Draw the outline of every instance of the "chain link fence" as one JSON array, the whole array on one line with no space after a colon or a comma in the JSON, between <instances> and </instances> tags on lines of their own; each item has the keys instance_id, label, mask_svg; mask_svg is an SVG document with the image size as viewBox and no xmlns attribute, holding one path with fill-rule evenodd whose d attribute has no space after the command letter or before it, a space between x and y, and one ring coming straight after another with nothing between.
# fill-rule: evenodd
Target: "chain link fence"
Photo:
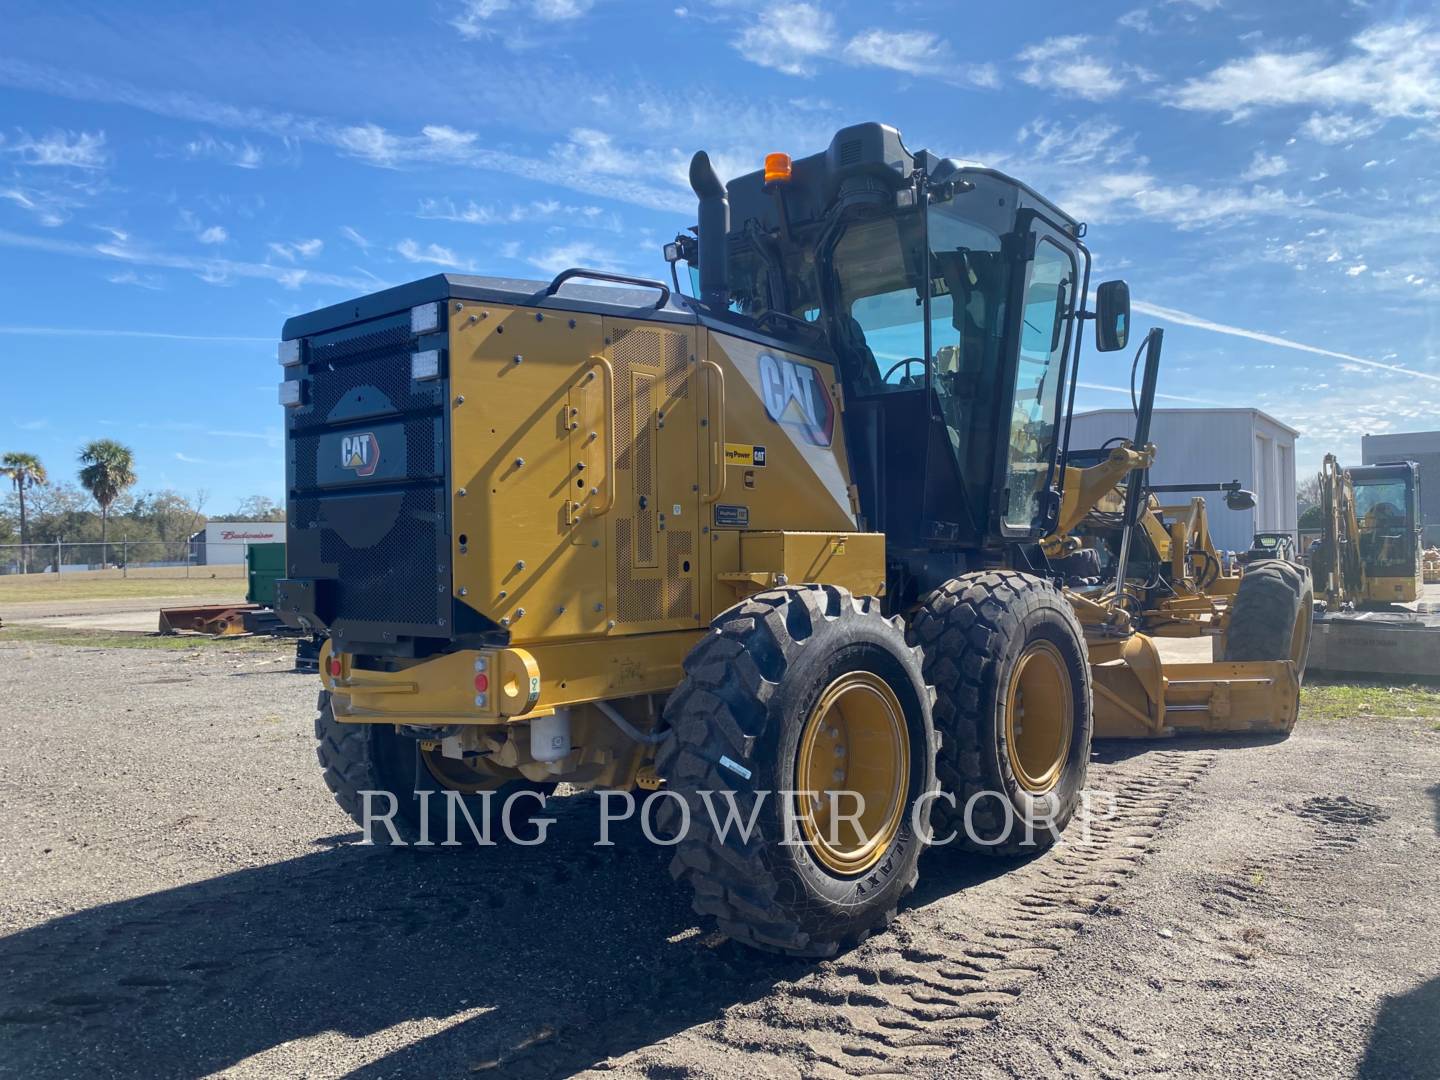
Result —
<instances>
[{"instance_id":1,"label":"chain link fence","mask_svg":"<svg viewBox=\"0 0 1440 1080\"><path fill-rule=\"evenodd\" d=\"M60 542L0 545L0 575L39 574L84 574L101 577L129 578L244 577L247 542L157 541L129 541L121 539L107 542Z\"/></svg>"}]
</instances>

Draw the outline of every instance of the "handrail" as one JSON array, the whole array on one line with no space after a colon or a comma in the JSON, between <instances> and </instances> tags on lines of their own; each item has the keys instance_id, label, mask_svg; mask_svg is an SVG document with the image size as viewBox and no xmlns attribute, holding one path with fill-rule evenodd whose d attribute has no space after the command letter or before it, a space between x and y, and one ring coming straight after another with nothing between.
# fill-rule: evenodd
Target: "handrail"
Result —
<instances>
[{"instance_id":1,"label":"handrail","mask_svg":"<svg viewBox=\"0 0 1440 1080\"><path fill-rule=\"evenodd\" d=\"M608 359L599 355L592 355L592 363L601 369L604 413L604 437L606 465L605 488L605 498L601 507L590 509L590 516L599 517L608 513L614 506L616 481L615 393L613 368ZM589 376L593 378L593 368Z\"/></svg>"},{"instance_id":2,"label":"handrail","mask_svg":"<svg viewBox=\"0 0 1440 1080\"><path fill-rule=\"evenodd\" d=\"M660 298L654 305L655 311L663 308L669 303L671 296L670 287L661 281L604 271L581 268L569 268L558 273L545 290L545 295L553 297L564 283L575 278L586 278L620 284L628 284L659 290Z\"/></svg>"},{"instance_id":3,"label":"handrail","mask_svg":"<svg viewBox=\"0 0 1440 1080\"><path fill-rule=\"evenodd\" d=\"M714 464L717 457L714 447L719 446L718 460L719 478L714 491L706 493L701 501L705 504L715 503L723 494L726 487L727 468L725 458L726 449L725 436L725 419L726 413L724 372L721 366L707 358L700 363L701 370L705 372L708 380L709 372L713 370L718 380L718 411L714 406L713 399L708 410L712 422L718 415L718 421L712 423L711 450L710 456ZM710 479L709 468L707 465L706 484L708 489Z\"/></svg>"}]
</instances>

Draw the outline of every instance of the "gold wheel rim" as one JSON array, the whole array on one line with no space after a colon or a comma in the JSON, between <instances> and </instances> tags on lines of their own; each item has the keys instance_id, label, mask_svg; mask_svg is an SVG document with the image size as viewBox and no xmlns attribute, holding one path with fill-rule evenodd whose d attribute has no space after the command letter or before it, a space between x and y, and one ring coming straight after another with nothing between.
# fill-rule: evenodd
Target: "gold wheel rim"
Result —
<instances>
[{"instance_id":1,"label":"gold wheel rim","mask_svg":"<svg viewBox=\"0 0 1440 1080\"><path fill-rule=\"evenodd\" d=\"M825 689L806 721L799 740L794 785L802 834L814 855L827 868L839 874L852 875L866 872L880 861L903 825L910 759L909 733L904 711L894 691L884 679L864 670L842 674ZM863 798L863 809L857 802L849 791Z\"/></svg>"},{"instance_id":2,"label":"gold wheel rim","mask_svg":"<svg viewBox=\"0 0 1440 1080\"><path fill-rule=\"evenodd\" d=\"M1026 647L1014 668L1006 695L1005 731L1008 756L1013 774L1022 788L1033 794L1044 794L1055 786L1068 758L1073 729L1073 700L1067 666L1058 648L1048 641L1037 641Z\"/></svg>"},{"instance_id":3,"label":"gold wheel rim","mask_svg":"<svg viewBox=\"0 0 1440 1080\"><path fill-rule=\"evenodd\" d=\"M1297 679L1303 681L1304 672L1303 667L1307 655L1313 616L1313 611L1304 603L1302 594L1301 608L1297 614L1296 626L1292 632L1291 651L1291 659L1296 669Z\"/></svg>"},{"instance_id":4,"label":"gold wheel rim","mask_svg":"<svg viewBox=\"0 0 1440 1080\"><path fill-rule=\"evenodd\" d=\"M444 788L457 791L463 794L473 794L497 790L506 782L506 778L486 769L472 766L463 761L445 757L438 751L422 750L420 756L432 778Z\"/></svg>"}]
</instances>

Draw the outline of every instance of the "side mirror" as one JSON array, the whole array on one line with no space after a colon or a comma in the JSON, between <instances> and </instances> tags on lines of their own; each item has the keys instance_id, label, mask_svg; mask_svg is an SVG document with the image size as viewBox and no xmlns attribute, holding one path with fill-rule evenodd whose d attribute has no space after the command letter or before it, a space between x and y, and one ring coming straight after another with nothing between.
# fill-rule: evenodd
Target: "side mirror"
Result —
<instances>
[{"instance_id":1,"label":"side mirror","mask_svg":"<svg viewBox=\"0 0 1440 1080\"><path fill-rule=\"evenodd\" d=\"M1233 511L1240 511L1254 509L1257 504L1256 496L1254 492L1244 489L1236 488L1226 492L1225 499L1227 508Z\"/></svg>"},{"instance_id":2,"label":"side mirror","mask_svg":"<svg viewBox=\"0 0 1440 1080\"><path fill-rule=\"evenodd\" d=\"M1113 280L1099 284L1096 293L1096 351L1107 352L1124 349L1128 343L1130 326L1130 299L1128 285L1124 280Z\"/></svg>"}]
</instances>

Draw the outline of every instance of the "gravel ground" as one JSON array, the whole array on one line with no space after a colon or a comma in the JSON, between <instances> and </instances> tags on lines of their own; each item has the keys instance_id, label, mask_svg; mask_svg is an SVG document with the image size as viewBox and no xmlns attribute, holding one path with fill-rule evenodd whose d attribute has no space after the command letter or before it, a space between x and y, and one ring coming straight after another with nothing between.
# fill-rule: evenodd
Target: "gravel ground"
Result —
<instances>
[{"instance_id":1,"label":"gravel ground","mask_svg":"<svg viewBox=\"0 0 1440 1080\"><path fill-rule=\"evenodd\" d=\"M814 964L755 955L697 926L659 851L626 826L610 848L595 848L595 798L556 799L550 842L541 847L395 852L353 847L354 828L325 793L312 753L313 679L288 673L288 651L159 651L0 644L0 774L6 811L0 822L0 1076L560 1076L601 1071L632 1078L895 1076L1440 1076L1440 741L1434 720L1303 722L1289 741L1262 743L1109 744L1097 747L1091 787L1116 793L1114 817L1024 865L989 864L938 850L925 857L920 890L891 931L830 962Z\"/></svg>"}]
</instances>

